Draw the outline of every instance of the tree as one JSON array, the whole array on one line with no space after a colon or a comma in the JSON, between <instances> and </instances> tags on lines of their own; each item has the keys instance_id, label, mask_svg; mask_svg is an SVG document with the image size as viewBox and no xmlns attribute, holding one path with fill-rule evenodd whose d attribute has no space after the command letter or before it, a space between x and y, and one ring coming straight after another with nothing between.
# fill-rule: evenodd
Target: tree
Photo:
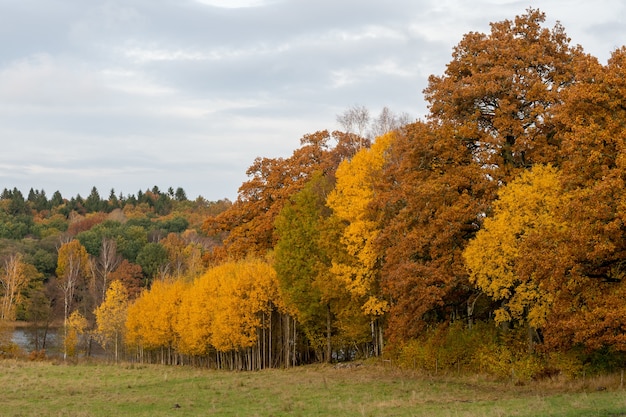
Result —
<instances>
[{"instance_id":1,"label":"tree","mask_svg":"<svg viewBox=\"0 0 626 417\"><path fill-rule=\"evenodd\" d=\"M275 265L282 294L286 307L297 319L319 358L330 362L332 355L332 336L337 330L335 320L342 308L346 308L350 301L345 288L340 285L335 275L330 272L331 262L331 249L335 248L328 243L334 239L329 239L333 231L328 220L332 211L325 205L327 196L332 188L333 181L317 172L300 192L295 195L290 203L286 204L276 220L276 229L279 239L275 248ZM335 233L332 237L337 240L339 233Z\"/></svg>"},{"instance_id":2,"label":"tree","mask_svg":"<svg viewBox=\"0 0 626 417\"><path fill-rule=\"evenodd\" d=\"M168 253L165 247L159 243L147 243L141 250L137 256L137 262L142 268L149 282L156 278L163 278L168 274L170 266L168 258Z\"/></svg>"},{"instance_id":3,"label":"tree","mask_svg":"<svg viewBox=\"0 0 626 417\"><path fill-rule=\"evenodd\" d=\"M54 192L52 197L50 201L52 208L56 208L64 204L64 200L60 192L58 190Z\"/></svg>"},{"instance_id":4,"label":"tree","mask_svg":"<svg viewBox=\"0 0 626 417\"><path fill-rule=\"evenodd\" d=\"M379 116L373 120L371 131L371 138L377 138L386 134L387 133L397 130L410 123L411 123L410 117L406 112L399 115L394 113L387 107L383 107Z\"/></svg>"},{"instance_id":5,"label":"tree","mask_svg":"<svg viewBox=\"0 0 626 417\"><path fill-rule=\"evenodd\" d=\"M90 195L85 199L84 206L87 212L93 213L98 212L102 210L104 205L102 200L96 187L94 186L91 191Z\"/></svg>"},{"instance_id":6,"label":"tree","mask_svg":"<svg viewBox=\"0 0 626 417\"><path fill-rule=\"evenodd\" d=\"M78 348L81 336L85 333L88 327L88 322L86 318L81 315L78 311L73 311L71 315L67 318L65 326L64 343L64 360L68 357L75 357L78 353Z\"/></svg>"},{"instance_id":7,"label":"tree","mask_svg":"<svg viewBox=\"0 0 626 417\"><path fill-rule=\"evenodd\" d=\"M562 26L558 23L552 29L544 28L545 14L535 9L528 9L526 13L513 19L491 24L491 32L487 34L468 32L454 49L453 58L442 77L431 76L424 92L430 108L430 118L434 121L451 125L454 129L455 138L472 150L478 163L484 167L495 181L505 182L516 176L519 169L526 168L535 163L554 162L559 145L555 137L555 124L553 118L553 110L562 100L562 93L574 82L576 61L582 57L581 49L570 47L568 38Z\"/></svg>"},{"instance_id":8,"label":"tree","mask_svg":"<svg viewBox=\"0 0 626 417\"><path fill-rule=\"evenodd\" d=\"M334 252L331 271L338 276L352 296L359 301L363 313L371 319L373 329L375 352L380 355L382 347L382 328L380 320L388 310L388 304L380 292L380 259L374 245L379 232L370 210L374 197L374 184L381 174L385 162L385 155L396 136L392 132L377 138L370 149L362 149L350 160L346 160L341 163L336 174L337 180L335 188L328 196L327 205L332 209L335 216L346 224L341 234L340 240L345 256L338 256L340 252Z\"/></svg>"},{"instance_id":9,"label":"tree","mask_svg":"<svg viewBox=\"0 0 626 417\"><path fill-rule=\"evenodd\" d=\"M139 358L142 359L145 351L161 351L160 358L162 363L167 364L174 363L174 355L178 342L178 335L176 331L176 322L179 316L179 309L182 303L183 296L187 285L180 280L170 282L164 281L155 281L149 291L145 291L129 306L126 323L126 342L128 347L137 349Z\"/></svg>"},{"instance_id":10,"label":"tree","mask_svg":"<svg viewBox=\"0 0 626 417\"><path fill-rule=\"evenodd\" d=\"M186 193L182 187L178 187L175 192L174 196L176 200L177 201L181 202L184 201L188 201Z\"/></svg>"},{"instance_id":11,"label":"tree","mask_svg":"<svg viewBox=\"0 0 626 417\"><path fill-rule=\"evenodd\" d=\"M141 266L132 263L125 259L123 259L115 270L109 276L111 282L118 280L123 284L128 294L128 298L132 301L138 297L144 287L143 282L144 284L143 274Z\"/></svg>"},{"instance_id":12,"label":"tree","mask_svg":"<svg viewBox=\"0 0 626 417\"><path fill-rule=\"evenodd\" d=\"M113 345L115 361L117 362L119 358L119 347L122 345L129 300L128 293L123 284L119 281L112 281L106 293L105 299L102 304L95 310L96 322L97 327L96 332L98 339L106 349Z\"/></svg>"},{"instance_id":13,"label":"tree","mask_svg":"<svg viewBox=\"0 0 626 417\"><path fill-rule=\"evenodd\" d=\"M589 351L626 352L624 297L626 293L626 231L624 227L626 220L625 208L626 138L626 110L623 99L626 92L626 48L622 47L613 52L606 66L600 65L594 57L586 57L577 68L578 82L566 91L564 99L555 116L559 123L559 136L562 141L562 173L566 189L570 197L568 206L558 214L571 224L571 231L558 244L566 254L558 257L568 261L566 273L553 276L551 289L556 295L544 332L546 345L552 348L569 349L574 346L582 346Z\"/></svg>"},{"instance_id":14,"label":"tree","mask_svg":"<svg viewBox=\"0 0 626 417\"><path fill-rule=\"evenodd\" d=\"M33 265L28 264L23 261L23 255L19 253L9 256L4 262L3 268L0 271L0 287L2 290L2 296L0 300L0 320L15 320L15 310L16 306L21 300L22 292L31 281L40 275Z\"/></svg>"},{"instance_id":15,"label":"tree","mask_svg":"<svg viewBox=\"0 0 626 417\"><path fill-rule=\"evenodd\" d=\"M376 251L384 262L381 271L382 292L391 301L387 332L392 343L416 337L430 324L434 324L446 317L461 317L465 306L476 293L470 284L461 254L465 246L479 228L482 215L487 208L494 184L486 178L484 170L477 164L469 148L456 139L448 127L418 122L407 126L399 133L385 154L386 160L380 175L374 183L374 198L370 206L380 232L375 242Z\"/></svg>"},{"instance_id":16,"label":"tree","mask_svg":"<svg viewBox=\"0 0 626 417\"><path fill-rule=\"evenodd\" d=\"M498 200L494 202L493 216L486 218L483 227L467 246L463 254L470 274L470 281L493 299L503 303L495 312L495 323L517 321L539 329L545 325L555 294L548 290L551 286L546 281L564 269L558 267L559 255L563 255L557 245L569 226L559 214L568 204L563 188L559 171L555 167L538 165L511 182L500 191ZM545 259L541 252L549 253L553 260L543 267L539 261ZM549 243L544 245L541 241Z\"/></svg>"},{"instance_id":17,"label":"tree","mask_svg":"<svg viewBox=\"0 0 626 417\"><path fill-rule=\"evenodd\" d=\"M346 133L350 134L354 134L359 138L366 138L366 129L368 128L370 120L369 110L364 106L355 105L344 111L341 115L337 115L337 121L343 128ZM362 146L361 139L359 139L359 146Z\"/></svg>"},{"instance_id":18,"label":"tree","mask_svg":"<svg viewBox=\"0 0 626 417\"><path fill-rule=\"evenodd\" d=\"M106 292L111 280L110 277L111 273L117 268L122 259L117 250L117 244L115 239L103 237L101 242L100 255L91 259L90 264L96 295L96 304L99 304L105 297Z\"/></svg>"},{"instance_id":19,"label":"tree","mask_svg":"<svg viewBox=\"0 0 626 417\"><path fill-rule=\"evenodd\" d=\"M56 270L56 274L59 280L59 286L63 293L64 305L64 333L66 339L68 335L68 318L73 306L75 292L80 280L87 276L88 270L88 253L78 240L73 239L59 248L58 255L58 265ZM64 350L64 359L66 359L68 354L66 347Z\"/></svg>"},{"instance_id":20,"label":"tree","mask_svg":"<svg viewBox=\"0 0 626 417\"><path fill-rule=\"evenodd\" d=\"M289 198L300 190L317 170L331 177L342 159L351 157L359 147L358 138L354 135L336 132L332 135L327 131L321 131L313 134L305 135L301 140L301 146L288 158L257 158L246 173L251 178L240 186L238 199L228 210L215 216L210 217L203 223L203 230L209 235L217 235L227 233L224 243L224 249L220 256L225 257L245 258L248 254L264 256L276 243L274 232L274 221ZM337 141L335 148L331 147L333 139Z\"/></svg>"}]
</instances>

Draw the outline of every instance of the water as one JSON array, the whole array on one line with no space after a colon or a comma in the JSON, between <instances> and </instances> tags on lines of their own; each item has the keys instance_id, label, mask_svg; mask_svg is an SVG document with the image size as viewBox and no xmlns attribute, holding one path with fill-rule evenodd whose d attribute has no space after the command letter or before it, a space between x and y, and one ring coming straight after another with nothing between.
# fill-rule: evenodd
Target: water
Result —
<instances>
[{"instance_id":1,"label":"water","mask_svg":"<svg viewBox=\"0 0 626 417\"><path fill-rule=\"evenodd\" d=\"M11 340L14 343L22 350L28 354L36 349L36 338L39 337L39 349L43 348L44 329L37 329L28 327L16 328L12 331ZM45 345L46 355L50 357L59 356L63 356L62 335L62 328L49 328L46 337ZM79 356L87 356L101 358L106 357L106 353L99 344L92 340L90 349L87 349L88 340L84 339L78 348ZM89 350L89 354L86 353Z\"/></svg>"},{"instance_id":2,"label":"water","mask_svg":"<svg viewBox=\"0 0 626 417\"><path fill-rule=\"evenodd\" d=\"M45 346L46 351L50 354L55 354L60 352L60 343L61 337L59 337L58 333L61 329L49 328L46 334L45 329L41 329L26 327L13 329L11 341L17 345L21 349L26 352L30 352L37 349L41 349ZM45 335L45 344L44 341L44 333ZM38 339L38 347L37 344L37 337Z\"/></svg>"}]
</instances>

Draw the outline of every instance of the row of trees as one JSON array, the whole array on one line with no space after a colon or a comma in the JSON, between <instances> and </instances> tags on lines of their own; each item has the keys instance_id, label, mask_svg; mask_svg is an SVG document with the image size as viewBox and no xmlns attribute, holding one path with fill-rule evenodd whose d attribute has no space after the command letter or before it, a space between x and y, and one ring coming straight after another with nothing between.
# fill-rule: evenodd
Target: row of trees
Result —
<instances>
[{"instance_id":1,"label":"row of trees","mask_svg":"<svg viewBox=\"0 0 626 417\"><path fill-rule=\"evenodd\" d=\"M32 210L39 211L49 210L70 204L67 210L89 212L111 211L116 208L122 208L127 204L134 205L144 203L155 205L160 200L189 201L183 188L179 187L175 190L170 186L166 192L162 192L157 185L145 191L139 190L136 196L132 194L125 196L121 193L116 195L115 190L111 189L108 199L103 199L95 185L88 196L84 198L79 194L67 201L57 189L49 200L45 191L31 188L26 198L21 191L16 188L10 189L4 188L0 196L1 200L10 201L8 209L9 214L29 214Z\"/></svg>"},{"instance_id":2,"label":"row of trees","mask_svg":"<svg viewBox=\"0 0 626 417\"><path fill-rule=\"evenodd\" d=\"M145 202L130 205L129 201L110 211L111 200L104 202L99 211L91 212L72 210L65 214L71 201L63 200L39 210L33 199L24 200L19 190L5 191L0 202L0 306L0 324L17 320L30 322L33 327L33 349L46 349L50 326L65 323L70 330L68 337L78 342L80 338L71 329L84 320L84 331L93 330L95 325L94 309L102 302L109 284L114 281L121 281L132 300L153 281L164 276L198 276L206 266L205 253L220 240L206 238L199 230L205 216L222 211L232 203L228 201L208 202L200 198L195 201L172 198L169 214L160 214L156 206ZM140 195L152 198L169 198L155 189ZM45 193L31 192L41 197Z\"/></svg>"},{"instance_id":3,"label":"row of trees","mask_svg":"<svg viewBox=\"0 0 626 417\"><path fill-rule=\"evenodd\" d=\"M367 138L362 109L355 107L339 117L346 132L322 131L303 136L300 147L288 158L257 158L247 172L250 179L240 186L238 199L222 211L207 215L196 238L213 239L202 251L204 273L186 263L179 268L171 255L166 269L144 261L143 272L154 266L150 286L131 298L128 284L120 288L113 276L101 281L102 304L96 303L97 331L106 346L124 347L139 360L205 364L228 368L249 369L395 353L406 362L425 363L438 351L427 346L451 347L458 353L445 363L457 365L475 360L494 369L512 368L514 359L544 366L556 353L619 358L626 349L626 318L622 301L625 293L624 145L626 140L626 47L614 51L606 66L571 44L561 25L544 28L544 13L530 8L525 15L492 24L490 34L470 33L462 37L443 76L431 76L424 94L431 110L426 120L408 123L388 113L389 131ZM90 227L75 237L89 251L104 247L98 227ZM139 263L140 254L125 242L129 219L121 232L110 232L120 250ZM178 230L172 235L152 234L154 245L185 238ZM476 344L488 335L489 349L461 349L462 344Z\"/></svg>"},{"instance_id":4,"label":"row of trees","mask_svg":"<svg viewBox=\"0 0 626 417\"><path fill-rule=\"evenodd\" d=\"M625 323L621 301L624 289L624 147L626 116L624 75L626 48L617 49L605 66L576 46L571 46L562 26L544 28L545 15L531 8L525 15L492 24L490 34L468 33L457 46L443 76L431 76L425 94L430 110L428 118L377 137L373 144L355 133L321 131L304 137L301 146L288 158L258 158L248 171L250 179L241 186L238 199L228 210L205 221L204 232L225 237L223 244L210 254L214 263L272 253L283 304L299 330L300 340L285 334L298 349L295 357L321 360L381 351L383 337L398 349L440 327L459 322L471 329L479 321L499 323L502 332L524 332L527 353L565 351L618 353L624 351Z\"/></svg>"}]
</instances>

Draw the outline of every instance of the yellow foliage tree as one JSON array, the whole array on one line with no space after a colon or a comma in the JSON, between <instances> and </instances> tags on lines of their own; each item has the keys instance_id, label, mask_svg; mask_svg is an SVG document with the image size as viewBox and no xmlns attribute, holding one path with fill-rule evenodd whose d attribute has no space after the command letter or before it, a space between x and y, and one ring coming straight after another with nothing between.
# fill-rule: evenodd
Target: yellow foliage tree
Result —
<instances>
[{"instance_id":1,"label":"yellow foliage tree","mask_svg":"<svg viewBox=\"0 0 626 417\"><path fill-rule=\"evenodd\" d=\"M107 350L113 344L115 361L117 362L119 357L118 353L123 337L129 301L128 292L124 286L120 281L113 281L106 292L105 299L101 305L95 311L97 329L96 333L99 340Z\"/></svg>"},{"instance_id":2,"label":"yellow foliage tree","mask_svg":"<svg viewBox=\"0 0 626 417\"><path fill-rule=\"evenodd\" d=\"M371 319L373 339L376 355L382 350L382 327L379 319L389 310L389 303L380 295L380 281L379 256L374 244L379 232L377 224L373 219L369 207L374 197L373 185L381 173L384 165L386 152L395 138L395 132L389 132L377 138L370 148L363 148L350 160L344 160L338 168L336 175L336 184L334 190L328 195L327 204L333 211L335 216L346 224L339 241L344 249L344 256L334 256L331 270L345 285L351 296L359 302L363 313Z\"/></svg>"},{"instance_id":3,"label":"yellow foliage tree","mask_svg":"<svg viewBox=\"0 0 626 417\"><path fill-rule=\"evenodd\" d=\"M369 215L369 206L374 196L373 183L380 174L385 162L385 153L395 137L395 133L391 132L377 138L371 149L363 148L350 160L344 160L340 165L336 173L337 181L334 189L330 194L327 200L328 206L333 209L335 215L347 223L340 241L344 246L348 255L347 259L334 259L331 271L343 280L351 294L363 301L362 307L365 314L372 316L380 316L388 309L388 303L380 298L378 293L377 270L376 265L378 260L378 256L373 244L378 232L376 224Z\"/></svg>"},{"instance_id":4,"label":"yellow foliage tree","mask_svg":"<svg viewBox=\"0 0 626 417\"><path fill-rule=\"evenodd\" d=\"M165 363L172 363L173 354L178 342L178 335L175 330L175 324L179 314L179 310L187 284L180 280L170 282L162 281L155 281L150 290L144 292L129 306L126 323L126 341L128 346L136 348L141 356L145 350L162 350L161 361Z\"/></svg>"},{"instance_id":5,"label":"yellow foliage tree","mask_svg":"<svg viewBox=\"0 0 626 417\"><path fill-rule=\"evenodd\" d=\"M77 348L81 337L86 331L88 327L87 319L77 311L74 311L68 318L65 328L64 345L64 358L68 357L75 357L77 354Z\"/></svg>"},{"instance_id":6,"label":"yellow foliage tree","mask_svg":"<svg viewBox=\"0 0 626 417\"><path fill-rule=\"evenodd\" d=\"M5 261L4 265L0 270L0 288L2 291L2 295L0 298L0 320L15 320L15 309L17 305L21 300L22 295L21 293L31 280L41 275L35 267L23 261L23 257L20 253L9 256Z\"/></svg>"},{"instance_id":7,"label":"yellow foliage tree","mask_svg":"<svg viewBox=\"0 0 626 417\"><path fill-rule=\"evenodd\" d=\"M523 173L500 191L499 198L494 204L493 216L485 219L484 227L468 245L463 254L470 276L470 281L495 300L502 300L502 306L495 311L495 319L497 323L507 322L512 320L526 322L537 329L545 324L554 296L554 291L547 291L545 279L550 279L544 272L551 270L555 273L558 268L550 268L541 265L542 256L538 251L538 241L553 242L555 252L544 247L539 250L550 252L551 262L558 262L558 255L556 251L559 238L570 226L557 214L567 205L567 198L561 186L559 171L555 167L538 165L531 170Z\"/></svg>"},{"instance_id":8,"label":"yellow foliage tree","mask_svg":"<svg viewBox=\"0 0 626 417\"><path fill-rule=\"evenodd\" d=\"M261 259L253 258L235 262L228 262L209 270L194 283L185 293L185 301L181 309L178 331L180 335L181 348L188 354L206 354L210 345L222 352L252 347L257 341L257 330L262 327L262 316L281 304L279 297L276 273L270 264Z\"/></svg>"}]
</instances>

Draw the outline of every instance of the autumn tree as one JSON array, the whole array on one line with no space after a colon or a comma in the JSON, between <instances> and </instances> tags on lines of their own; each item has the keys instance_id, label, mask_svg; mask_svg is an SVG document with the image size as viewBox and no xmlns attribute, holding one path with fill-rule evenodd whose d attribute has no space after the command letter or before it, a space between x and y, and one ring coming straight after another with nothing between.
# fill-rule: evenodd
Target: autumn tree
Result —
<instances>
[{"instance_id":1,"label":"autumn tree","mask_svg":"<svg viewBox=\"0 0 626 417\"><path fill-rule=\"evenodd\" d=\"M144 287L144 278L141 266L132 263L125 259L120 262L118 267L110 274L110 281L112 282L118 280L123 284L128 294L129 300L134 300L141 292Z\"/></svg>"},{"instance_id":2,"label":"autumn tree","mask_svg":"<svg viewBox=\"0 0 626 417\"><path fill-rule=\"evenodd\" d=\"M591 350L626 351L625 329L626 325L623 299L626 295L626 268L624 262L626 258L625 200L626 140L626 111L623 98L626 93L626 48L622 47L612 53L607 65L601 66L594 57L589 57L578 66L579 81L566 92L564 104L557 110L556 117L559 122L559 135L562 141L562 171L566 188L571 202L561 214L572 226L572 231L560 244L566 248L570 264L566 275L554 280L553 288L558 291L545 331L546 345L563 349L579 345Z\"/></svg>"},{"instance_id":3,"label":"autumn tree","mask_svg":"<svg viewBox=\"0 0 626 417\"><path fill-rule=\"evenodd\" d=\"M75 293L78 285L88 274L88 255L85 249L78 240L73 239L59 248L58 255L58 264L56 272L59 282L59 286L63 294L64 310L64 334L67 339L68 333L68 319L73 306ZM67 348L64 351L64 359L68 356Z\"/></svg>"},{"instance_id":4,"label":"autumn tree","mask_svg":"<svg viewBox=\"0 0 626 417\"><path fill-rule=\"evenodd\" d=\"M374 245L379 232L370 208L374 198L374 184L379 178L386 161L385 156L395 137L395 133L388 133L377 138L370 149L362 149L350 160L346 160L341 163L336 174L337 178L335 188L328 196L327 203L336 217L347 224L341 233L340 241L346 256L339 256L340 251L334 252L331 271L337 276L350 293L361 305L362 313L371 319L376 354L380 354L382 347L382 317L388 310L389 305L380 292L380 257Z\"/></svg>"},{"instance_id":5,"label":"autumn tree","mask_svg":"<svg viewBox=\"0 0 626 417\"><path fill-rule=\"evenodd\" d=\"M388 333L392 341L397 342L418 336L428 325L451 316L464 317L465 306L471 305L475 292L469 282L461 254L463 249L479 228L482 214L486 208L493 185L486 177L482 167L476 163L470 148L458 141L447 127L418 122L408 126L399 133L385 154L385 163L373 189L375 197L370 206L380 230L375 247L384 262L381 271L382 291L391 302L388 320Z\"/></svg>"},{"instance_id":6,"label":"autumn tree","mask_svg":"<svg viewBox=\"0 0 626 417\"><path fill-rule=\"evenodd\" d=\"M4 262L3 266L0 270L0 288L2 291L0 301L0 320L15 320L16 306L21 300L22 292L30 282L40 274L32 265L24 262L22 254L18 253L9 256Z\"/></svg>"},{"instance_id":7,"label":"autumn tree","mask_svg":"<svg viewBox=\"0 0 626 417\"><path fill-rule=\"evenodd\" d=\"M187 242L182 235L174 233L170 233L159 242L166 249L168 256L168 262L170 266L171 273L174 277L179 278L183 276L188 276L193 279L198 275L202 268L201 262L202 254L202 249L200 245L193 242Z\"/></svg>"},{"instance_id":8,"label":"autumn tree","mask_svg":"<svg viewBox=\"0 0 626 417\"><path fill-rule=\"evenodd\" d=\"M65 330L63 342L64 350L64 360L68 357L75 357L77 356L82 336L86 333L89 325L87 319L76 310L75 310L68 317L65 324Z\"/></svg>"},{"instance_id":9,"label":"autumn tree","mask_svg":"<svg viewBox=\"0 0 626 417\"><path fill-rule=\"evenodd\" d=\"M119 348L122 344L129 300L128 293L123 284L119 281L112 281L108 289L104 301L95 311L96 321L96 330L97 338L105 348L110 348L113 344L115 361L117 362L119 357Z\"/></svg>"},{"instance_id":10,"label":"autumn tree","mask_svg":"<svg viewBox=\"0 0 626 417\"><path fill-rule=\"evenodd\" d=\"M542 328L546 323L555 295L548 281L564 269L558 267L559 255L564 255L558 246L570 226L558 215L568 204L559 172L555 167L537 165L530 171L525 172L501 190L493 208L493 216L485 219L483 228L467 246L463 254L470 273L470 281L495 300L501 302L501 306L495 311L495 322L499 323L517 321L537 329ZM549 253L549 258L542 256L540 252ZM546 266L539 261L546 261L552 258Z\"/></svg>"},{"instance_id":11,"label":"autumn tree","mask_svg":"<svg viewBox=\"0 0 626 417\"><path fill-rule=\"evenodd\" d=\"M424 92L430 108L430 118L435 121L453 126L455 137L472 151L477 161L495 181L507 181L516 175L517 169L526 168L535 163L554 162L559 145L555 136L554 107L562 102L562 92L575 81L575 64L582 54L580 48L572 48L564 29L558 22L552 29L541 26L545 21L545 14L535 9L528 9L526 13L513 19L492 23L490 34L468 32L454 49L452 58L443 76L431 76Z\"/></svg>"},{"instance_id":12,"label":"autumn tree","mask_svg":"<svg viewBox=\"0 0 626 417\"><path fill-rule=\"evenodd\" d=\"M139 358L143 360L145 352L154 351L159 353L160 362L167 364L174 363L176 349L178 341L178 335L175 328L183 295L187 285L182 280L170 281L162 281L158 280L153 282L149 291L144 291L128 308L126 324L126 342L129 348L137 350Z\"/></svg>"},{"instance_id":13,"label":"autumn tree","mask_svg":"<svg viewBox=\"0 0 626 417\"><path fill-rule=\"evenodd\" d=\"M289 198L301 189L315 171L319 171L332 175L341 160L352 156L360 146L356 135L336 132L331 135L328 131L322 131L306 135L301 139L301 147L293 152L290 158L257 158L246 173L250 179L241 185L238 198L228 210L205 221L203 228L207 234L214 235L227 232L224 244L225 253L220 256L244 257L248 254L264 256L276 243L274 232L274 221Z\"/></svg>"}]
</instances>

